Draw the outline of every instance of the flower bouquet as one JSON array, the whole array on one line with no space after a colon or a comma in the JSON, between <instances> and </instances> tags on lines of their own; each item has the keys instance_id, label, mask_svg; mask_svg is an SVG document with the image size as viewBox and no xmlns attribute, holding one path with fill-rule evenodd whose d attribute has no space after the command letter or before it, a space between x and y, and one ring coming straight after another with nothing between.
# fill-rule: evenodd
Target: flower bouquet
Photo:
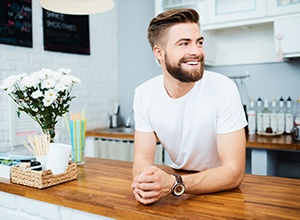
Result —
<instances>
[{"instance_id":1,"label":"flower bouquet","mask_svg":"<svg viewBox=\"0 0 300 220\"><path fill-rule=\"evenodd\" d=\"M71 70L62 68L54 72L52 69L42 69L29 75L25 73L17 75L12 75L2 81L0 88L4 89L8 94L18 105L17 114L20 118L20 112L25 112L34 120L38 123L45 134L50 134L51 141L52 143L56 132L54 131L58 116L62 116L69 111L69 102L76 96L71 96L71 92L74 84L82 82L79 79L71 75Z\"/></svg>"}]
</instances>

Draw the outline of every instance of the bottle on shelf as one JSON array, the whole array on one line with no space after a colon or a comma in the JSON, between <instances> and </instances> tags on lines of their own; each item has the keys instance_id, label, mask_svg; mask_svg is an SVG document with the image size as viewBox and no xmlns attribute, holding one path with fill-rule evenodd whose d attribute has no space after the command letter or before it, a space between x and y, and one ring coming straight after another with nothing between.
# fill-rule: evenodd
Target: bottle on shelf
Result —
<instances>
[{"instance_id":1,"label":"bottle on shelf","mask_svg":"<svg viewBox=\"0 0 300 220\"><path fill-rule=\"evenodd\" d=\"M297 103L297 109L296 110L294 123L294 127L299 126L300 126L300 98L298 98Z\"/></svg>"},{"instance_id":2,"label":"bottle on shelf","mask_svg":"<svg viewBox=\"0 0 300 220\"><path fill-rule=\"evenodd\" d=\"M264 100L263 116L263 132L273 133L271 132L273 131L269 131L270 127L270 116L271 112L270 112L268 104L268 100Z\"/></svg>"},{"instance_id":3,"label":"bottle on shelf","mask_svg":"<svg viewBox=\"0 0 300 220\"><path fill-rule=\"evenodd\" d=\"M257 132L264 132L263 127L263 117L262 106L262 102L261 98L258 98L257 102L256 115L256 128Z\"/></svg>"},{"instance_id":4,"label":"bottle on shelf","mask_svg":"<svg viewBox=\"0 0 300 220\"><path fill-rule=\"evenodd\" d=\"M272 102L271 106L270 121L270 127L272 128L272 132L274 133L276 132L277 134L278 128L278 119L277 104L275 99L273 99Z\"/></svg>"},{"instance_id":5,"label":"bottle on shelf","mask_svg":"<svg viewBox=\"0 0 300 220\"><path fill-rule=\"evenodd\" d=\"M300 141L300 98L298 98L297 103L297 107L295 115L294 125L293 134L293 139L297 141Z\"/></svg>"},{"instance_id":6,"label":"bottle on shelf","mask_svg":"<svg viewBox=\"0 0 300 220\"><path fill-rule=\"evenodd\" d=\"M256 113L254 100L251 99L250 101L250 105L247 111L248 123L248 128L249 134L255 134L256 132Z\"/></svg>"},{"instance_id":7,"label":"bottle on shelf","mask_svg":"<svg viewBox=\"0 0 300 220\"><path fill-rule=\"evenodd\" d=\"M277 126L278 124L277 131L279 133L284 133L285 129L285 114L284 103L284 99L281 97L279 100L279 107L277 117L277 122L278 120Z\"/></svg>"},{"instance_id":8,"label":"bottle on shelf","mask_svg":"<svg viewBox=\"0 0 300 220\"><path fill-rule=\"evenodd\" d=\"M293 129L293 125L294 121L293 118L292 103L292 99L289 97L288 96L287 103L287 108L285 114L285 133L287 134L291 134L291 133Z\"/></svg>"}]
</instances>

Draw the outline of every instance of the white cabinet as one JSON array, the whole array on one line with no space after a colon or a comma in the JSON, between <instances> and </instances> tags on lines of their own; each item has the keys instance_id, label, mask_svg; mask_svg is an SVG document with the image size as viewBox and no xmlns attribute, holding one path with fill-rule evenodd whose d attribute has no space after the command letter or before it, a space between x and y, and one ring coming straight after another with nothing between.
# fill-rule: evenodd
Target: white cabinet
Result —
<instances>
[{"instance_id":1,"label":"white cabinet","mask_svg":"<svg viewBox=\"0 0 300 220\"><path fill-rule=\"evenodd\" d=\"M85 156L92 157L96 157L114 160L116 160L133 161L134 157L134 144L132 140L122 139L110 139L98 137L97 138L93 137L87 137L86 139L86 143ZM156 146L156 151L154 161L155 164L163 164L163 149L162 144L158 142Z\"/></svg>"},{"instance_id":2,"label":"white cabinet","mask_svg":"<svg viewBox=\"0 0 300 220\"><path fill-rule=\"evenodd\" d=\"M212 0L205 3L208 18L206 25L201 27L205 39L204 46L206 53L206 64L214 66L259 63L266 63L283 61L285 57L293 57L300 56L300 45L299 41L300 37L300 33L299 29L300 25L298 19L293 19L288 17L300 15L300 0L242 0L238 1L232 0Z\"/></svg>"},{"instance_id":3,"label":"white cabinet","mask_svg":"<svg viewBox=\"0 0 300 220\"><path fill-rule=\"evenodd\" d=\"M207 0L205 6L207 11L208 21L209 24L222 23L237 21L253 19L261 18L267 16L267 0Z\"/></svg>"},{"instance_id":4,"label":"white cabinet","mask_svg":"<svg viewBox=\"0 0 300 220\"><path fill-rule=\"evenodd\" d=\"M277 62L276 56L274 50L275 50L273 30L273 26L272 23L261 23L263 24L255 25L239 26L227 28L212 30L208 30L202 31L204 38L204 47L206 55L205 61L206 65L217 66L228 65L245 64L262 63Z\"/></svg>"},{"instance_id":5,"label":"white cabinet","mask_svg":"<svg viewBox=\"0 0 300 220\"><path fill-rule=\"evenodd\" d=\"M162 11L173 8L194 8L200 13L201 31L205 39L204 43L204 47L206 54L206 65L211 65L215 66L228 65L262 63L277 62L282 60L281 57L293 57L300 56L300 33L299 29L300 25L299 21L300 11L300 0L155 0L156 14ZM282 35L283 39L278 40Z\"/></svg>"},{"instance_id":6,"label":"white cabinet","mask_svg":"<svg viewBox=\"0 0 300 220\"><path fill-rule=\"evenodd\" d=\"M300 13L300 0L268 0L268 15L270 16L287 15L287 14Z\"/></svg>"},{"instance_id":7,"label":"white cabinet","mask_svg":"<svg viewBox=\"0 0 300 220\"><path fill-rule=\"evenodd\" d=\"M295 57L300 56L300 24L300 15L296 16L286 17L276 19L274 22L274 29L275 41L276 47L275 52L278 53L282 52L283 57Z\"/></svg>"}]
</instances>

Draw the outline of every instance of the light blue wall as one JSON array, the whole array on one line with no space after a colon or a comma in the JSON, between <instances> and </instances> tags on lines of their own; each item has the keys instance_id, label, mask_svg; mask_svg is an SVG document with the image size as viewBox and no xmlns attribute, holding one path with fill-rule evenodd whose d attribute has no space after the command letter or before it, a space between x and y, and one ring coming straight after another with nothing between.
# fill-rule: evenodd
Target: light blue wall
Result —
<instances>
[{"instance_id":1,"label":"light blue wall","mask_svg":"<svg viewBox=\"0 0 300 220\"><path fill-rule=\"evenodd\" d=\"M161 73L160 69L156 63L150 46L147 40L147 31L148 25L154 14L154 1L150 0L118 0L118 95L120 106L121 117L125 119L132 109L134 90L138 85L150 78Z\"/></svg>"},{"instance_id":2,"label":"light blue wall","mask_svg":"<svg viewBox=\"0 0 300 220\"><path fill-rule=\"evenodd\" d=\"M248 98L255 99L255 100L259 97L266 99L270 101L274 99L278 100L281 96L286 100L290 96L294 102L300 97L300 58L293 58L286 62L282 63L271 63L265 64L245 65L225 66L217 67L207 67L207 69L221 73L228 76L245 75L246 71L249 71L250 75L249 79L243 81L244 83L244 92L240 95L247 96L243 94L247 89L248 93ZM237 80L238 85L241 87L240 80Z\"/></svg>"}]
</instances>

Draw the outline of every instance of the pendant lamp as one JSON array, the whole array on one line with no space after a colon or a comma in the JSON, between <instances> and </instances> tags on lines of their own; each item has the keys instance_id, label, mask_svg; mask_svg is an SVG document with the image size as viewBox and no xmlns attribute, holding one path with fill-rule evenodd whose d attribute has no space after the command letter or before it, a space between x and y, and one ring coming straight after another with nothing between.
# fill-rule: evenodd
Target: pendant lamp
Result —
<instances>
[{"instance_id":1,"label":"pendant lamp","mask_svg":"<svg viewBox=\"0 0 300 220\"><path fill-rule=\"evenodd\" d=\"M104 12L110 10L114 7L114 3L113 0L40 0L40 3L41 7L50 11L59 13L63 14L78 15L85 15L99 13Z\"/></svg>"}]
</instances>

